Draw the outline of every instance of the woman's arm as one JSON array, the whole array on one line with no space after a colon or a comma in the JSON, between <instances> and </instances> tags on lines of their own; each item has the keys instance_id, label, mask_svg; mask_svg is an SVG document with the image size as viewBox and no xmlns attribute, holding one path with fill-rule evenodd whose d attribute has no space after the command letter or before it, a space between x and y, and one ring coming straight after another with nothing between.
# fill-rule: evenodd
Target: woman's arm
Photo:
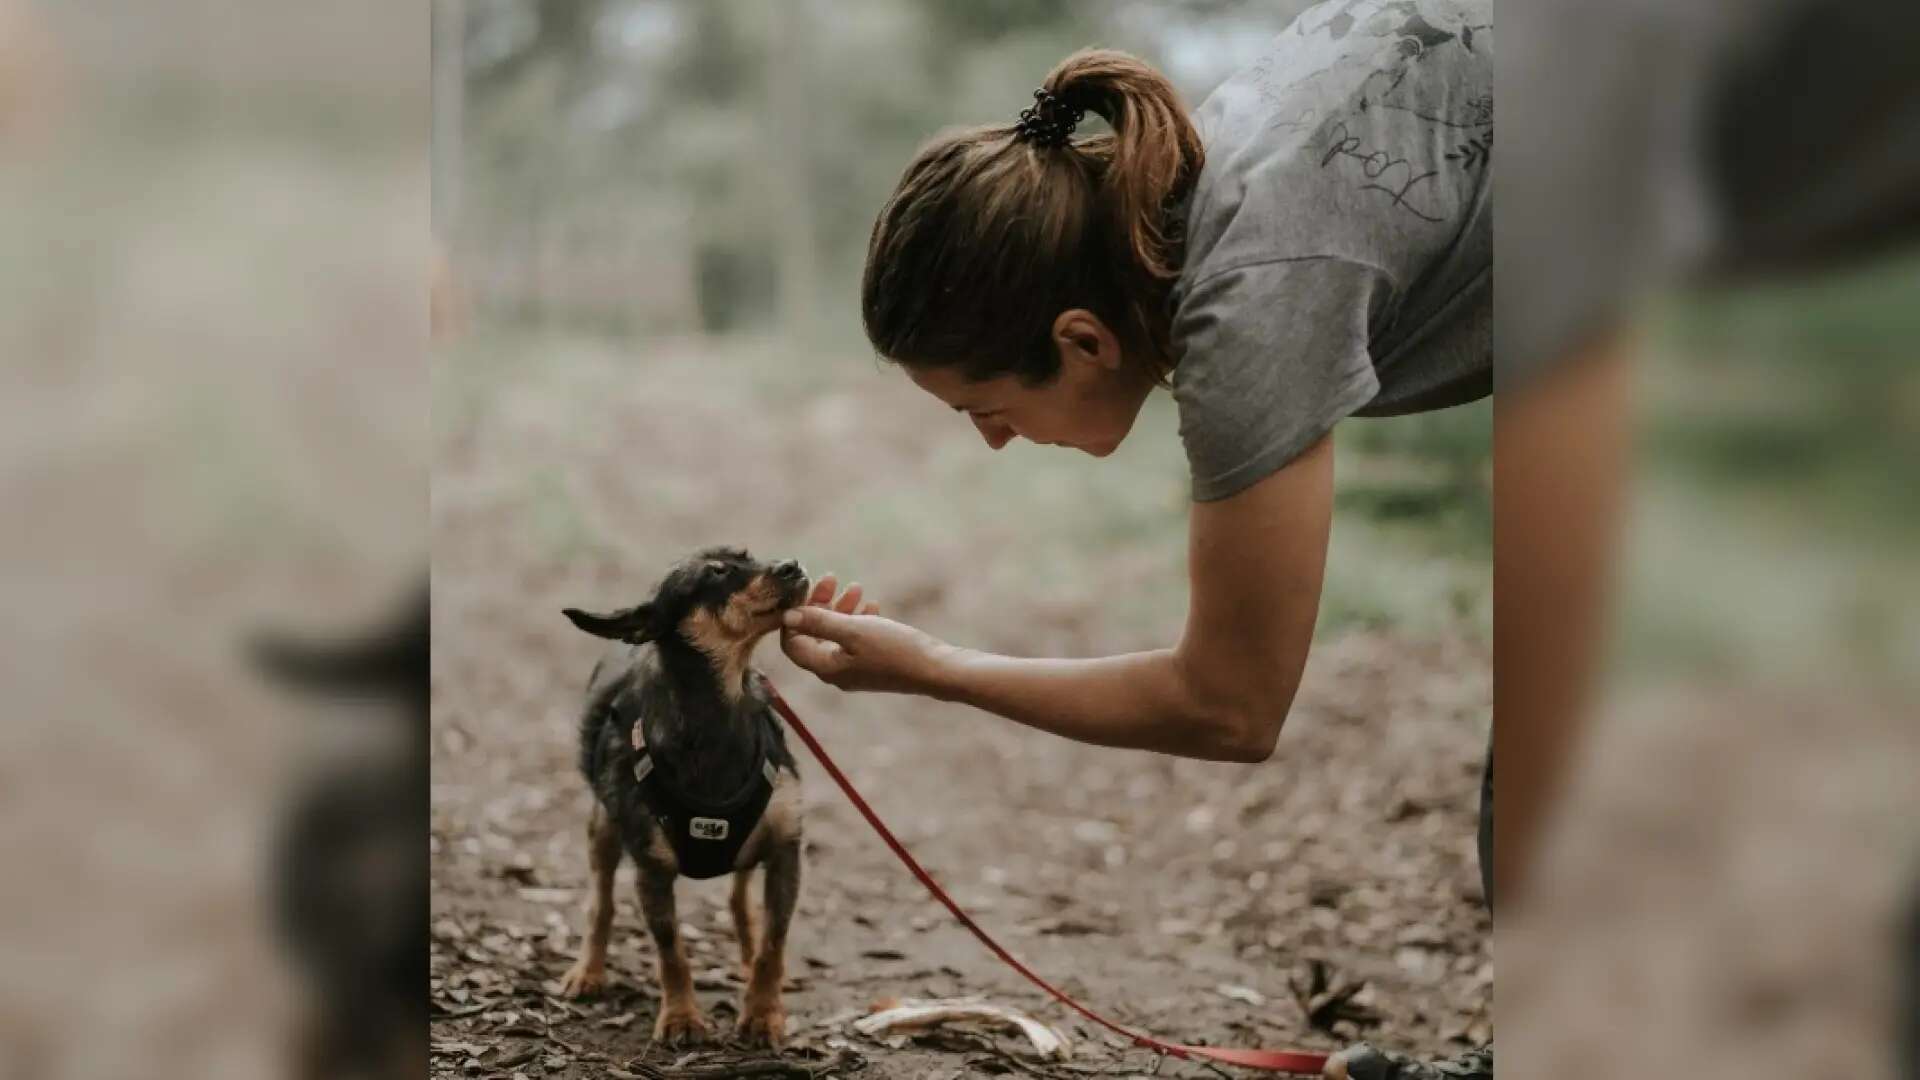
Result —
<instances>
[{"instance_id":1,"label":"woman's arm","mask_svg":"<svg viewBox=\"0 0 1920 1080\"><path fill-rule=\"evenodd\" d=\"M1021 659L956 648L910 627L873 615L848 615L817 606L790 613L782 645L796 663L841 688L917 693L957 701L1078 741L1218 760L1258 762L1270 755L1298 685L1316 619L1331 519L1332 440L1323 438L1292 463L1231 498L1193 506L1189 560L1192 597L1185 632L1175 648L1099 659Z\"/></svg>"}]
</instances>

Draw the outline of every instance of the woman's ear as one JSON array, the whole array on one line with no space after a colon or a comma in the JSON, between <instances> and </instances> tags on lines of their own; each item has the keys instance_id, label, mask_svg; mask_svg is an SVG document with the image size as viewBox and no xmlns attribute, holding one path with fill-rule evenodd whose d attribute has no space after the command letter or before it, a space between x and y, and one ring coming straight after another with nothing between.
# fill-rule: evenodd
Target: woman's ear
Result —
<instances>
[{"instance_id":1,"label":"woman's ear","mask_svg":"<svg viewBox=\"0 0 1920 1080\"><path fill-rule=\"evenodd\" d=\"M637 645L646 643L654 639L653 606L650 602L604 615L595 614L572 608L563 609L563 614L580 629L596 636Z\"/></svg>"},{"instance_id":2,"label":"woman's ear","mask_svg":"<svg viewBox=\"0 0 1920 1080\"><path fill-rule=\"evenodd\" d=\"M1056 317L1052 330L1052 336L1064 362L1069 359L1077 359L1110 370L1118 370L1122 362L1122 354L1118 338L1098 316L1088 310L1075 308L1065 311Z\"/></svg>"}]
</instances>

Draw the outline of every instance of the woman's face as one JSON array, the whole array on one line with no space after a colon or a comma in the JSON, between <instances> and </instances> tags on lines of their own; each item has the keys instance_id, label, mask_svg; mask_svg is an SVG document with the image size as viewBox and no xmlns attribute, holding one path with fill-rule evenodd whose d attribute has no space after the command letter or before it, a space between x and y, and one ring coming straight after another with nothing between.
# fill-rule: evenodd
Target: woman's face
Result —
<instances>
[{"instance_id":1,"label":"woman's face","mask_svg":"<svg viewBox=\"0 0 1920 1080\"><path fill-rule=\"evenodd\" d=\"M1070 311L1056 321L1054 339L1061 356L1061 369L1054 379L1043 386L1028 386L1012 375L974 382L950 367L907 367L914 383L968 418L990 448L998 450L1017 437L1039 444L1074 448L1100 458L1113 453L1130 431L1154 383L1135 366L1123 362L1117 340L1096 317L1084 311Z\"/></svg>"}]
</instances>

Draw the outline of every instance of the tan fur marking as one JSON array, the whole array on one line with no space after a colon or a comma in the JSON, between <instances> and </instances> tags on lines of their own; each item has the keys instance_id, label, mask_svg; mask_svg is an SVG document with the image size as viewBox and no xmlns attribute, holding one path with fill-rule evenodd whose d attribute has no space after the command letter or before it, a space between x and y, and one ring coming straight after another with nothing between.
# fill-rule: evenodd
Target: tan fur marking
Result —
<instances>
[{"instance_id":1,"label":"tan fur marking","mask_svg":"<svg viewBox=\"0 0 1920 1080\"><path fill-rule=\"evenodd\" d=\"M671 876L679 874L677 858L662 829L652 829L644 855L649 863L665 874Z\"/></svg>"},{"instance_id":2,"label":"tan fur marking","mask_svg":"<svg viewBox=\"0 0 1920 1080\"><path fill-rule=\"evenodd\" d=\"M741 873L761 864L770 845L798 838L802 832L800 786L797 777L783 770L776 770L773 793L766 810L736 857L735 872Z\"/></svg>"},{"instance_id":3,"label":"tan fur marking","mask_svg":"<svg viewBox=\"0 0 1920 1080\"><path fill-rule=\"evenodd\" d=\"M613 902L614 875L622 854L618 833L602 807L596 801L589 824L589 860L592 873L592 888L587 909L587 926L580 955L562 979L560 992L567 997L583 997L599 992L605 986L607 949L614 911Z\"/></svg>"},{"instance_id":4,"label":"tan fur marking","mask_svg":"<svg viewBox=\"0 0 1920 1080\"><path fill-rule=\"evenodd\" d=\"M741 638L727 626L724 618L702 609L687 616L681 624L680 633L711 660L723 691L730 701L739 700L752 642Z\"/></svg>"},{"instance_id":5,"label":"tan fur marking","mask_svg":"<svg viewBox=\"0 0 1920 1080\"><path fill-rule=\"evenodd\" d=\"M681 635L713 661L716 673L729 700L739 700L751 654L761 638L779 626L780 587L764 573L732 595L718 614L700 608L683 619L680 628Z\"/></svg>"}]
</instances>

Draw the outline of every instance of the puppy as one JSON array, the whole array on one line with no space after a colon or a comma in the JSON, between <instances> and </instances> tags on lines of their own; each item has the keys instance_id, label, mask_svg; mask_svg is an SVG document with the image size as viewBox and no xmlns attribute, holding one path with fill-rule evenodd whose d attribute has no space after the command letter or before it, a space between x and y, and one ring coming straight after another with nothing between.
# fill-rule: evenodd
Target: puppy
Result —
<instances>
[{"instance_id":1,"label":"puppy","mask_svg":"<svg viewBox=\"0 0 1920 1080\"><path fill-rule=\"evenodd\" d=\"M779 627L782 611L804 602L810 582L798 563L762 564L740 549L709 548L674 566L649 602L605 615L566 608L566 617L587 633L623 643L594 667L580 724L580 766L596 798L587 832L593 884L582 954L560 982L563 995L578 997L603 988L615 872L624 851L637 863L640 906L656 948L662 1002L653 1037L669 1044L710 1039L711 1030L696 1001L675 915L674 880L734 875L731 906L746 983L736 1035L753 1045L778 1046L784 1035L784 949L801 879L801 826L797 767L749 658L760 638ZM764 928L756 933L749 894L753 869L764 866Z\"/></svg>"}]
</instances>

